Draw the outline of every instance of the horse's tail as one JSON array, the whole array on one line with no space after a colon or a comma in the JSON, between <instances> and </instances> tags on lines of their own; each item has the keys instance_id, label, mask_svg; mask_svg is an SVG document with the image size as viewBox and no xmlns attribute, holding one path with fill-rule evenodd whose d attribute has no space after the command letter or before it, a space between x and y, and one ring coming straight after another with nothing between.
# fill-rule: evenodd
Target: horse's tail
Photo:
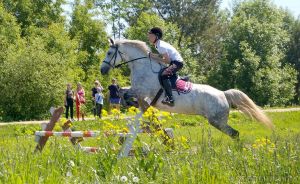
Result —
<instances>
[{"instance_id":1,"label":"horse's tail","mask_svg":"<svg viewBox=\"0 0 300 184\"><path fill-rule=\"evenodd\" d=\"M241 91L235 89L231 89L224 92L227 100L231 106L235 106L244 113L249 116L256 119L258 121L262 123L266 126L271 129L275 128L274 127L273 123L271 121L257 105L244 93Z\"/></svg>"}]
</instances>

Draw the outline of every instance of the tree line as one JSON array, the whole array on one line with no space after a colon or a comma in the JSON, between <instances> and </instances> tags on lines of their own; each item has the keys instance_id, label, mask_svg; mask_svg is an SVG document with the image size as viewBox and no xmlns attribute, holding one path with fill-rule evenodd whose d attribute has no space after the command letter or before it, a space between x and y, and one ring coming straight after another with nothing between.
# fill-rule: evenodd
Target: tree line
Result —
<instances>
[{"instance_id":1,"label":"tree line","mask_svg":"<svg viewBox=\"0 0 300 184\"><path fill-rule=\"evenodd\" d=\"M45 117L50 106L62 105L66 83L73 83L74 88L77 82L82 82L88 95L95 79L100 80L105 88L109 85L110 79L116 76L121 86L130 85L128 68L124 67L114 71L108 76L101 76L99 69L100 64L109 46L107 37L133 39L137 39L147 42L147 31L154 26L161 27L164 31L164 40L174 45L181 52L186 64L180 75L189 75L193 82L211 85L222 90L236 88L245 92L257 103L262 106L275 106L298 105L300 94L300 19L296 18L287 10L276 6L269 0L258 0L236 1L231 10L220 10L221 0L79 0L71 1L71 14L66 16L62 7L66 2L62 0L45 0L41 1L25 0L1 0L0 5L0 84L1 91L0 106L0 119L7 120L41 119ZM105 28L109 25L113 28L109 31Z\"/></svg>"}]
</instances>

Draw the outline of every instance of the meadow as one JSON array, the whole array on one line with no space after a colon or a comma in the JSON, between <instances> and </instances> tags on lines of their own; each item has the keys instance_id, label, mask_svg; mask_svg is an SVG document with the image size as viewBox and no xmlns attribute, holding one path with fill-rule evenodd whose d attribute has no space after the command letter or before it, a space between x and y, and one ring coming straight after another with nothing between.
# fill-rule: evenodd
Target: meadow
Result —
<instances>
[{"instance_id":1,"label":"meadow","mask_svg":"<svg viewBox=\"0 0 300 184\"><path fill-rule=\"evenodd\" d=\"M237 112L231 113L229 124L240 132L240 141L233 140L213 127L202 117L155 112L156 114L147 114L144 118L160 124L164 127L173 127L175 138L166 146L161 139L161 130L151 134L140 134L134 144L135 155L125 158L117 159L119 146L117 137L107 137L102 134L98 137L85 139L81 144L88 146L98 146L102 150L95 154L83 152L74 148L67 138L57 137L51 137L45 147L42 153L34 153L35 144L33 132L40 129L40 125L12 125L0 127L0 183L11 183L15 184L22 183L144 183L262 183L300 183L300 111L292 112L269 112L268 115L272 120L276 127L275 131L271 131L254 121ZM80 130L97 130L106 131L111 130L127 132L126 125L127 121L122 118L123 114L114 114L110 119L73 122L72 129ZM147 155L143 154L146 147ZM156 116L163 117L155 120Z\"/></svg>"}]
</instances>

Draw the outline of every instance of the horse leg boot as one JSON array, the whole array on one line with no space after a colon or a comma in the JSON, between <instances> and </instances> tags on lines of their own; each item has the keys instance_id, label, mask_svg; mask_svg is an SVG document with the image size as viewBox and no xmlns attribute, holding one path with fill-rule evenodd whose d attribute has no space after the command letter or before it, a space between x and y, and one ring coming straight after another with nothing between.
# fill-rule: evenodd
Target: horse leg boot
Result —
<instances>
[{"instance_id":1,"label":"horse leg boot","mask_svg":"<svg viewBox=\"0 0 300 184\"><path fill-rule=\"evenodd\" d=\"M165 90L166 97L165 98L162 102L162 103L170 106L174 106L174 101L172 93L172 88L171 83L169 79L164 79L162 82L164 90Z\"/></svg>"}]
</instances>

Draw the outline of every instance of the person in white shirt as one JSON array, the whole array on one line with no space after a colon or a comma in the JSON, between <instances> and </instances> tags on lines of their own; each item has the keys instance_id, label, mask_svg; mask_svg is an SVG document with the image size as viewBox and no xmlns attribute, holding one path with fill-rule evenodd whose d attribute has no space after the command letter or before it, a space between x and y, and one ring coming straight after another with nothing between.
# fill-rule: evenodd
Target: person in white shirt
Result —
<instances>
[{"instance_id":1,"label":"person in white shirt","mask_svg":"<svg viewBox=\"0 0 300 184\"><path fill-rule=\"evenodd\" d=\"M163 70L163 71L160 76L164 90L165 90L165 97L162 102L162 103L170 106L174 106L174 101L175 103L172 93L172 89L171 82L169 79L171 76L176 74L176 72L180 70L183 66L183 60L181 56L177 50L171 45L165 41L161 40L163 36L163 32L161 28L157 27L153 27L153 28L149 30L148 35L149 42L154 45L157 50L159 54L149 53L149 57L155 58L161 60L166 64L169 64L169 66Z\"/></svg>"},{"instance_id":2,"label":"person in white shirt","mask_svg":"<svg viewBox=\"0 0 300 184\"><path fill-rule=\"evenodd\" d=\"M96 114L101 120L102 113L101 113L103 105L103 99L102 88L100 87L95 88L97 89L97 93L95 95L95 102L96 110Z\"/></svg>"}]
</instances>

